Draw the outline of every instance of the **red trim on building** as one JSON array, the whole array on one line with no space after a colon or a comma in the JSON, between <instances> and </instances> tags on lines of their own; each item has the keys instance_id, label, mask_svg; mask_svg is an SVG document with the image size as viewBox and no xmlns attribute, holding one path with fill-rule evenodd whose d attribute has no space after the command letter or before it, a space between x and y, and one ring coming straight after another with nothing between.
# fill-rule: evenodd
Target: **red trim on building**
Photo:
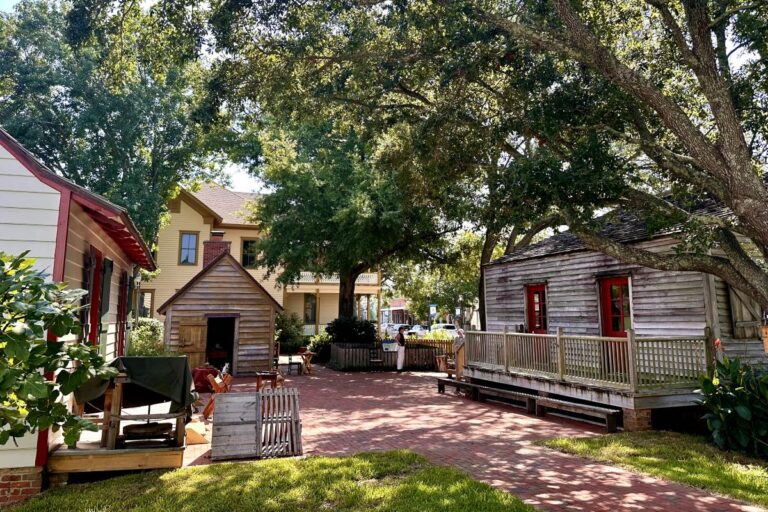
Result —
<instances>
[{"instance_id":1,"label":"red trim on building","mask_svg":"<svg viewBox=\"0 0 768 512\"><path fill-rule=\"evenodd\" d=\"M52 273L52 280L55 282L62 282L64 278L67 245L69 226L71 198L71 190L63 189L60 193L60 198L54 254L54 261ZM42 430L38 434L35 465L40 466L47 464L48 454L48 430ZM58 340L49 330L47 337L49 342ZM53 379L53 373L46 373L46 378Z\"/></svg>"},{"instance_id":2,"label":"red trim on building","mask_svg":"<svg viewBox=\"0 0 768 512\"><path fill-rule=\"evenodd\" d=\"M60 176L48 168L38 160L25 148L5 131L0 128L0 145L42 182L62 193L67 190L71 195L71 199L81 205L91 217L105 229L119 247L124 250L135 263L148 270L152 271L156 269L156 265L147 246L126 211L126 210Z\"/></svg>"},{"instance_id":3,"label":"red trim on building","mask_svg":"<svg viewBox=\"0 0 768 512\"><path fill-rule=\"evenodd\" d=\"M542 284L530 285L526 286L526 306L527 312L528 332L539 334L547 334L548 330L547 317L546 285Z\"/></svg>"},{"instance_id":4,"label":"red trim on building","mask_svg":"<svg viewBox=\"0 0 768 512\"><path fill-rule=\"evenodd\" d=\"M628 277L615 277L600 279L600 294L602 329L602 335L610 337L627 337L628 322L631 317L629 293L628 288Z\"/></svg>"}]
</instances>

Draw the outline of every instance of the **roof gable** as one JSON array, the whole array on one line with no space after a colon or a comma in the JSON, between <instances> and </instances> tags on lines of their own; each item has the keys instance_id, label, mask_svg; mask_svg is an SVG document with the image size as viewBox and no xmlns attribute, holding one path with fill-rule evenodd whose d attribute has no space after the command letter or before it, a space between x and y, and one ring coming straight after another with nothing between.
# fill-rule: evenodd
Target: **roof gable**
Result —
<instances>
[{"instance_id":1,"label":"roof gable","mask_svg":"<svg viewBox=\"0 0 768 512\"><path fill-rule=\"evenodd\" d=\"M250 274L229 252L221 254L213 260L165 302L156 310L160 314L165 314L165 312L174 302L182 297L199 283L203 282L208 275L212 273L213 270L222 265L230 265L241 275L242 279L255 287L259 292L263 294L268 301L271 302L277 311L283 311L283 307L276 301L269 291Z\"/></svg>"},{"instance_id":2,"label":"roof gable","mask_svg":"<svg viewBox=\"0 0 768 512\"><path fill-rule=\"evenodd\" d=\"M247 203L259 198L259 194L232 191L216 184L203 184L199 190L188 192L197 200L206 207L214 212L218 218L220 223L224 225L231 225L254 226L253 222L248 222L246 218L248 214Z\"/></svg>"},{"instance_id":3,"label":"roof gable","mask_svg":"<svg viewBox=\"0 0 768 512\"><path fill-rule=\"evenodd\" d=\"M52 188L61 192L67 190L71 195L71 199L81 205L86 212L106 231L113 240L129 257L135 263L148 270L155 270L156 266L149 249L125 209L109 201L102 196L90 191L59 175L45 165L20 143L0 127L0 145L39 180Z\"/></svg>"}]
</instances>

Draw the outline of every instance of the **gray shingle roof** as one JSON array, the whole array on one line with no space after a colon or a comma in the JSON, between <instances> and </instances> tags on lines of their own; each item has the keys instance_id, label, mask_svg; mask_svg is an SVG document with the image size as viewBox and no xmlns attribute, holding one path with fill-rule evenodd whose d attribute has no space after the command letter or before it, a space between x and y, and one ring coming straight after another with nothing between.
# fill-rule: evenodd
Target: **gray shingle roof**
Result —
<instances>
[{"instance_id":1,"label":"gray shingle roof","mask_svg":"<svg viewBox=\"0 0 768 512\"><path fill-rule=\"evenodd\" d=\"M616 210L602 217L607 221L601 231L602 235L616 242L626 243L631 242L637 242L657 237L673 235L682 229L682 225L676 225L653 232L649 230L646 222L635 215L624 210ZM554 235L546 239L492 261L487 265L493 265L584 250L588 250L580 239L568 230ZM720 203L709 199L704 201L692 211L696 214L725 218L731 215L730 210Z\"/></svg>"}]
</instances>

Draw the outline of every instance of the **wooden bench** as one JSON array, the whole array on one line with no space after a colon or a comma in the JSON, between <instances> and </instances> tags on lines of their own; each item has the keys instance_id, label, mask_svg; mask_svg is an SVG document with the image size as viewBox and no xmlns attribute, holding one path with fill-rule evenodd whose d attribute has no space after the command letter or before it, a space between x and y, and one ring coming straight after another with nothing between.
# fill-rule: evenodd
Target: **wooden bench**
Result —
<instances>
[{"instance_id":1,"label":"wooden bench","mask_svg":"<svg viewBox=\"0 0 768 512\"><path fill-rule=\"evenodd\" d=\"M447 385L460 390L469 392L472 400L481 400L485 397L492 397L508 399L525 402L526 413L545 416L548 409L565 411L602 419L605 421L607 432L617 432L617 422L620 411L603 407L547 397L525 392L503 389L445 378L437 378L438 393L444 393Z\"/></svg>"}]
</instances>

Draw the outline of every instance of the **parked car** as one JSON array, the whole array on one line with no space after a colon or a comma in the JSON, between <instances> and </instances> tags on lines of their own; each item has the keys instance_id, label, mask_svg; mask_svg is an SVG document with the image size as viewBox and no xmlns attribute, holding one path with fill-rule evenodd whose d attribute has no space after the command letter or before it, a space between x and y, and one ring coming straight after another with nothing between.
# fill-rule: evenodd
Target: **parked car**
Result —
<instances>
[{"instance_id":1,"label":"parked car","mask_svg":"<svg viewBox=\"0 0 768 512\"><path fill-rule=\"evenodd\" d=\"M431 331L441 330L445 330L455 338L458 337L458 331L457 327L453 324L445 323L436 323L431 326Z\"/></svg>"},{"instance_id":2,"label":"parked car","mask_svg":"<svg viewBox=\"0 0 768 512\"><path fill-rule=\"evenodd\" d=\"M429 332L428 328L421 325L413 325L407 332L407 336L415 336L419 338L425 337Z\"/></svg>"},{"instance_id":3,"label":"parked car","mask_svg":"<svg viewBox=\"0 0 768 512\"><path fill-rule=\"evenodd\" d=\"M406 328L406 330L410 329L410 325L406 324L389 324L386 331L388 335L390 338L394 338L397 333L398 333L399 329L401 326Z\"/></svg>"}]
</instances>

